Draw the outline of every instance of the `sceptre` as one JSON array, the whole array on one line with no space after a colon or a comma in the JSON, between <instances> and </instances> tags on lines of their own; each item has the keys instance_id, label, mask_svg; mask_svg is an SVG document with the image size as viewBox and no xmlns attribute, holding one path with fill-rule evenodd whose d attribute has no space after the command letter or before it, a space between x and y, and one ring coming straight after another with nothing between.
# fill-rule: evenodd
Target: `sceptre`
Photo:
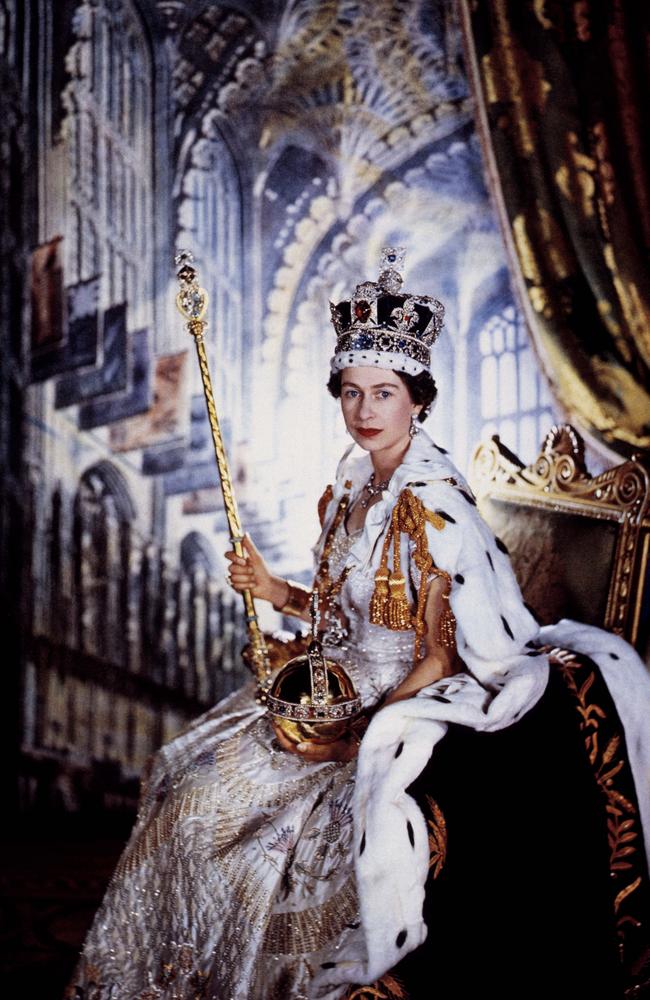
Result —
<instances>
[{"instance_id":1,"label":"sceptre","mask_svg":"<svg viewBox=\"0 0 650 1000\"><path fill-rule=\"evenodd\" d=\"M233 485L218 418L204 339L204 334L208 324L205 318L209 300L207 291L199 286L192 252L187 250L179 250L174 257L180 289L176 297L176 306L186 322L187 329L194 339L200 369L210 428L231 541L235 553L242 558L245 554L242 543L243 535ZM272 669L267 643L259 624L252 592L247 588L241 593L244 601L252 667L258 683L258 700L264 703L271 683Z\"/></svg>"}]
</instances>

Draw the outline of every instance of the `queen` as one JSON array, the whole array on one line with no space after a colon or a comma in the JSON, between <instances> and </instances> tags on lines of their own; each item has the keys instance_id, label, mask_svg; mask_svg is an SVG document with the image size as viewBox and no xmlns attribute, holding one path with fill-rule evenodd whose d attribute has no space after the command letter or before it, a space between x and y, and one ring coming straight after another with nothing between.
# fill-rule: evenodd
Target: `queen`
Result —
<instances>
[{"instance_id":1,"label":"queen","mask_svg":"<svg viewBox=\"0 0 650 1000\"><path fill-rule=\"evenodd\" d=\"M422 961L434 970L445 962L435 945L446 914L437 912L430 887L454 849L451 827L440 808L425 817L426 790L413 791L440 758L446 777L455 764L440 754L453 732L481 734L514 731L545 704L555 664L586 653L615 704L615 724L633 752L624 761L638 827L649 809L650 750L641 737L640 699L650 703L648 678L640 659L623 640L591 627L566 622L541 630L523 602L506 551L483 522L464 478L421 426L437 396L429 355L443 323L444 307L434 298L402 291L402 250L386 249L377 281L359 284L350 299L331 307L336 343L328 385L353 440L319 506L322 532L316 544L313 591L272 575L248 536L243 557L229 551L230 585L307 622L316 592L322 653L351 681L363 709L356 722L327 741L295 738L256 699L252 682L219 704L158 752L144 779L137 822L86 941L68 996L136 1000L202 997L217 1000L254 1000L435 995L421 980ZM618 942L604 931L593 966L618 983ZM598 899L607 928L614 927L614 900ZM636 891L647 894L647 869L641 851ZM385 977L370 995L361 986Z\"/></svg>"}]
</instances>

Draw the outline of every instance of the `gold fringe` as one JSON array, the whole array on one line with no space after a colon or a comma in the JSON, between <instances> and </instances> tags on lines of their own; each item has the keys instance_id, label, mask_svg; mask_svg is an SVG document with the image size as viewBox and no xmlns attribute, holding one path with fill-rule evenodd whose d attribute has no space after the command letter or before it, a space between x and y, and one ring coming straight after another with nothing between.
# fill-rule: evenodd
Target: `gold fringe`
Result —
<instances>
[{"instance_id":1,"label":"gold fringe","mask_svg":"<svg viewBox=\"0 0 650 1000\"><path fill-rule=\"evenodd\" d=\"M387 566L381 565L375 574L375 586L371 599L369 609L369 619L371 624L383 626L386 614L386 609L389 593L389 571Z\"/></svg>"},{"instance_id":2,"label":"gold fringe","mask_svg":"<svg viewBox=\"0 0 650 1000\"><path fill-rule=\"evenodd\" d=\"M381 979L372 984L358 987L352 986L346 994L343 1000L408 1000L408 995L403 983L389 972L384 975Z\"/></svg>"},{"instance_id":3,"label":"gold fringe","mask_svg":"<svg viewBox=\"0 0 650 1000\"><path fill-rule=\"evenodd\" d=\"M328 485L319 500L317 508L320 525L322 529L326 511L329 504L333 497L333 489L332 485Z\"/></svg>"},{"instance_id":4,"label":"gold fringe","mask_svg":"<svg viewBox=\"0 0 650 1000\"><path fill-rule=\"evenodd\" d=\"M389 580L390 595L387 602L385 622L386 626L392 630L408 630L414 627L408 599L406 593L406 580L400 571L391 573Z\"/></svg>"},{"instance_id":5,"label":"gold fringe","mask_svg":"<svg viewBox=\"0 0 650 1000\"><path fill-rule=\"evenodd\" d=\"M441 614L438 629L438 637L440 644L446 647L452 647L455 643L456 618L450 608L446 608Z\"/></svg>"},{"instance_id":6,"label":"gold fringe","mask_svg":"<svg viewBox=\"0 0 650 1000\"><path fill-rule=\"evenodd\" d=\"M387 609L389 594L389 583L390 571L388 565L388 554L393 536L393 522L392 520L383 543L380 565L375 574L375 585L370 603L369 618L371 624L380 625L385 625L387 618Z\"/></svg>"},{"instance_id":7,"label":"gold fringe","mask_svg":"<svg viewBox=\"0 0 650 1000\"><path fill-rule=\"evenodd\" d=\"M439 615L437 638L439 643L444 646L450 648L455 645L456 620L452 610L449 606L449 598L451 590L451 579L450 575L432 564L430 571L431 575L441 577L445 583L445 588L441 598L448 604Z\"/></svg>"},{"instance_id":8,"label":"gold fringe","mask_svg":"<svg viewBox=\"0 0 650 1000\"><path fill-rule=\"evenodd\" d=\"M436 530L444 530L445 522L441 516L425 508L421 500L406 487L401 493L393 509L391 520L383 545L380 565L375 575L375 585L371 599L369 613L371 623L399 631L415 628L415 642L414 661L419 660L421 643L427 629L425 615L429 584L431 575L442 576L447 584L442 598L448 601L451 590L451 578L448 573L436 568L429 552L425 524L430 523ZM401 533L406 533L415 543L414 561L421 575L421 583L418 591L416 613L412 615L406 591L406 580L401 571L400 555ZM448 605L439 617L437 638L441 645L452 647L455 642L456 619ZM393 543L393 570L389 572L388 553Z\"/></svg>"},{"instance_id":9,"label":"gold fringe","mask_svg":"<svg viewBox=\"0 0 650 1000\"><path fill-rule=\"evenodd\" d=\"M413 625L409 602L406 593L406 581L401 569L401 555L400 550L401 542L400 503L399 498L392 513L393 557L393 568L388 581L390 593L386 608L385 625L392 630L409 630Z\"/></svg>"}]
</instances>

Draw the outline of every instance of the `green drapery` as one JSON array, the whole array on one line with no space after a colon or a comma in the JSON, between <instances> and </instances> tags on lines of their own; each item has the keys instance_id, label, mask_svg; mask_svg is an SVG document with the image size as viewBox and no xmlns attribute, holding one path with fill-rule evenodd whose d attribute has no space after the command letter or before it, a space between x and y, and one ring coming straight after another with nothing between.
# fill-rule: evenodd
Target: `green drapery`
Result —
<instances>
[{"instance_id":1,"label":"green drapery","mask_svg":"<svg viewBox=\"0 0 650 1000\"><path fill-rule=\"evenodd\" d=\"M625 455L650 448L650 4L620 0L460 0L469 73L476 98L478 125L484 148L487 173L508 248L512 274L542 368L562 409L597 447Z\"/></svg>"}]
</instances>

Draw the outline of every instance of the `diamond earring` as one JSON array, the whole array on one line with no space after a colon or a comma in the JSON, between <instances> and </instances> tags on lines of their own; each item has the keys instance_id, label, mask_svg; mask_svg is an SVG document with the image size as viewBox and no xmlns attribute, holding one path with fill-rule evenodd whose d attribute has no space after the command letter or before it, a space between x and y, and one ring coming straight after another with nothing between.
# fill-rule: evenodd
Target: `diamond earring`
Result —
<instances>
[{"instance_id":1,"label":"diamond earring","mask_svg":"<svg viewBox=\"0 0 650 1000\"><path fill-rule=\"evenodd\" d=\"M412 438L416 436L420 431L419 423L418 423L416 414L412 414L411 419L411 423L409 429L409 436Z\"/></svg>"}]
</instances>

